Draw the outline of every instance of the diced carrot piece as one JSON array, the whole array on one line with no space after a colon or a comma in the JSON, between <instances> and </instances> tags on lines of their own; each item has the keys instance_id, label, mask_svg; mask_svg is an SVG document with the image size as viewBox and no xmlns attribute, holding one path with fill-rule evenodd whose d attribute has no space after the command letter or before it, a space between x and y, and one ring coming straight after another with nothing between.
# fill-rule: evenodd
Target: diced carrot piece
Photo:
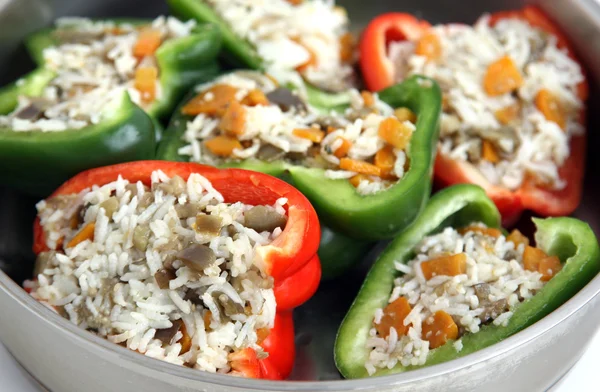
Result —
<instances>
[{"instance_id":1,"label":"diced carrot piece","mask_svg":"<svg viewBox=\"0 0 600 392\"><path fill-rule=\"evenodd\" d=\"M235 100L235 96L238 90L238 89L230 85L224 84L217 84L202 92L189 101L186 105L184 105L181 111L184 115L190 115L195 116L200 114L222 116L231 102Z\"/></svg>"},{"instance_id":2,"label":"diced carrot piece","mask_svg":"<svg viewBox=\"0 0 600 392\"><path fill-rule=\"evenodd\" d=\"M92 242L94 238L95 224L93 221L82 228L67 244L67 248L73 247L86 240L91 240Z\"/></svg>"},{"instance_id":3,"label":"diced carrot piece","mask_svg":"<svg viewBox=\"0 0 600 392\"><path fill-rule=\"evenodd\" d=\"M412 134L412 130L401 122L395 117L388 117L381 122L378 129L378 136L396 148L401 149L405 149L409 144Z\"/></svg>"},{"instance_id":4,"label":"diced carrot piece","mask_svg":"<svg viewBox=\"0 0 600 392\"><path fill-rule=\"evenodd\" d=\"M491 163L498 163L501 159L492 143L487 140L483 140L482 143L482 158L487 161Z\"/></svg>"},{"instance_id":5,"label":"diced carrot piece","mask_svg":"<svg viewBox=\"0 0 600 392\"><path fill-rule=\"evenodd\" d=\"M375 165L381 169L382 174L388 175L393 171L396 160L396 157L393 151L393 147L388 145L377 152L375 156L374 161Z\"/></svg>"},{"instance_id":6,"label":"diced carrot piece","mask_svg":"<svg viewBox=\"0 0 600 392\"><path fill-rule=\"evenodd\" d=\"M520 87L525 82L519 70L513 61L509 56L504 56L488 66L483 82L484 88L487 94L491 96L496 96L512 92Z\"/></svg>"},{"instance_id":7,"label":"diced carrot piece","mask_svg":"<svg viewBox=\"0 0 600 392\"><path fill-rule=\"evenodd\" d=\"M346 156L352 146L352 142L342 137L340 137L335 140L341 139L342 141L341 145L334 151L334 155L338 158L342 158L342 157Z\"/></svg>"},{"instance_id":8,"label":"diced carrot piece","mask_svg":"<svg viewBox=\"0 0 600 392\"><path fill-rule=\"evenodd\" d=\"M360 94L366 107L370 107L374 105L375 103L375 99L372 93L371 93L367 91L361 91L361 93Z\"/></svg>"},{"instance_id":9,"label":"diced carrot piece","mask_svg":"<svg viewBox=\"0 0 600 392\"><path fill-rule=\"evenodd\" d=\"M360 182L364 180L368 180L368 178L366 175L362 174L359 174L355 175L349 179L350 182L355 188L359 186Z\"/></svg>"},{"instance_id":10,"label":"diced carrot piece","mask_svg":"<svg viewBox=\"0 0 600 392\"><path fill-rule=\"evenodd\" d=\"M206 311L203 316L203 319L205 330L209 331L210 327L212 315L212 312L210 311Z\"/></svg>"},{"instance_id":11,"label":"diced carrot piece","mask_svg":"<svg viewBox=\"0 0 600 392\"><path fill-rule=\"evenodd\" d=\"M121 35L125 33L125 30L117 26L105 30L106 35L107 34L114 35Z\"/></svg>"},{"instance_id":12,"label":"diced carrot piece","mask_svg":"<svg viewBox=\"0 0 600 392\"><path fill-rule=\"evenodd\" d=\"M424 277L428 280L435 276L454 276L466 273L466 255L463 253L447 256L442 256L422 262L421 267Z\"/></svg>"},{"instance_id":13,"label":"diced carrot piece","mask_svg":"<svg viewBox=\"0 0 600 392\"><path fill-rule=\"evenodd\" d=\"M340 57L341 61L345 63L349 63L353 61L354 55L354 46L355 44L353 35L349 31L341 36L339 40L340 46Z\"/></svg>"},{"instance_id":14,"label":"diced carrot piece","mask_svg":"<svg viewBox=\"0 0 600 392\"><path fill-rule=\"evenodd\" d=\"M540 261L548 256L544 251L538 248L531 246L526 246L523 255L523 264L525 269L531 271L538 271L538 266L539 268Z\"/></svg>"},{"instance_id":15,"label":"diced carrot piece","mask_svg":"<svg viewBox=\"0 0 600 392\"><path fill-rule=\"evenodd\" d=\"M181 354L179 355L184 354L190 350L192 344L192 340L186 328L185 323L182 323L180 331L181 331L183 336L182 337L178 342L180 343L182 347L180 353Z\"/></svg>"},{"instance_id":16,"label":"diced carrot piece","mask_svg":"<svg viewBox=\"0 0 600 392\"><path fill-rule=\"evenodd\" d=\"M538 267L538 272L542 274L541 281L548 281L562 269L562 265L559 258L556 256L550 256L541 260Z\"/></svg>"},{"instance_id":17,"label":"diced carrot piece","mask_svg":"<svg viewBox=\"0 0 600 392\"><path fill-rule=\"evenodd\" d=\"M261 90L257 89L252 89L244 98L241 103L248 106L255 106L262 105L264 106L269 105L269 101L265 94Z\"/></svg>"},{"instance_id":18,"label":"diced carrot piece","mask_svg":"<svg viewBox=\"0 0 600 392\"><path fill-rule=\"evenodd\" d=\"M136 69L135 71L134 88L140 92L141 96L143 102L152 102L156 97L156 84L158 77L158 68L151 66L149 67L141 67Z\"/></svg>"},{"instance_id":19,"label":"diced carrot piece","mask_svg":"<svg viewBox=\"0 0 600 392\"><path fill-rule=\"evenodd\" d=\"M517 104L512 104L496 111L495 114L496 118L501 124L506 125L512 123L518 116L520 112L520 106Z\"/></svg>"},{"instance_id":20,"label":"diced carrot piece","mask_svg":"<svg viewBox=\"0 0 600 392\"><path fill-rule=\"evenodd\" d=\"M559 272L562 268L560 260L557 256L549 256L541 249L530 246L526 246L523 256L523 264L525 269L531 271L537 271L542 275L541 280L546 281L550 280L555 274Z\"/></svg>"},{"instance_id":21,"label":"diced carrot piece","mask_svg":"<svg viewBox=\"0 0 600 392\"><path fill-rule=\"evenodd\" d=\"M316 66L318 62L316 53L309 47L303 43L300 39L296 38L292 40L301 46L307 51L309 55L309 59L303 64L297 67L296 70L299 72L305 72L308 68L312 66Z\"/></svg>"},{"instance_id":22,"label":"diced carrot piece","mask_svg":"<svg viewBox=\"0 0 600 392\"><path fill-rule=\"evenodd\" d=\"M242 149L242 146L238 139L232 137L226 136L220 135L222 136L217 136L209 140L205 141L205 146L214 154L218 156L227 157L232 156L234 149Z\"/></svg>"},{"instance_id":23,"label":"diced carrot piece","mask_svg":"<svg viewBox=\"0 0 600 392\"><path fill-rule=\"evenodd\" d=\"M427 33L420 38L417 43L415 49L415 54L426 57L429 60L435 60L439 58L442 54L442 50L441 43L439 39L436 34L432 33Z\"/></svg>"},{"instance_id":24,"label":"diced carrot piece","mask_svg":"<svg viewBox=\"0 0 600 392\"><path fill-rule=\"evenodd\" d=\"M161 35L160 31L152 29L145 29L140 32L136 42L133 48L133 54L135 57L142 58L146 56L150 56L154 54L156 50L160 47L161 43Z\"/></svg>"},{"instance_id":25,"label":"diced carrot piece","mask_svg":"<svg viewBox=\"0 0 600 392\"><path fill-rule=\"evenodd\" d=\"M468 232L474 232L481 233L481 234L493 237L500 237L503 233L499 230L494 228L475 226L466 226L468 227L461 228L457 230L462 236Z\"/></svg>"},{"instance_id":26,"label":"diced carrot piece","mask_svg":"<svg viewBox=\"0 0 600 392\"><path fill-rule=\"evenodd\" d=\"M536 106L545 117L549 121L555 122L561 129L565 129L566 125L566 115L564 110L560 102L556 96L546 89L541 89L538 93L535 98L535 102Z\"/></svg>"},{"instance_id":27,"label":"diced carrot piece","mask_svg":"<svg viewBox=\"0 0 600 392\"><path fill-rule=\"evenodd\" d=\"M408 331L409 327L404 324L404 320L408 315L412 309L408 301L405 297L400 297L393 302L388 304L383 310L383 315L379 323L380 324L373 324L380 337L386 338L389 334L391 327L394 327L399 337L400 336L405 335Z\"/></svg>"},{"instance_id":28,"label":"diced carrot piece","mask_svg":"<svg viewBox=\"0 0 600 392\"><path fill-rule=\"evenodd\" d=\"M412 123L416 123L417 119L416 115L413 111L408 108L404 107L399 107L394 110L394 114L397 119L401 122L408 121Z\"/></svg>"},{"instance_id":29,"label":"diced carrot piece","mask_svg":"<svg viewBox=\"0 0 600 392\"><path fill-rule=\"evenodd\" d=\"M380 168L372 164L362 161L352 159L348 158L341 158L340 161L340 165L339 165L342 170L346 170L368 175L380 176L381 172Z\"/></svg>"},{"instance_id":30,"label":"diced carrot piece","mask_svg":"<svg viewBox=\"0 0 600 392\"><path fill-rule=\"evenodd\" d=\"M422 326L422 338L430 343L429 348L434 349L443 345L449 340L455 340L458 336L458 327L450 315L442 310L439 310L431 317L424 322Z\"/></svg>"},{"instance_id":31,"label":"diced carrot piece","mask_svg":"<svg viewBox=\"0 0 600 392\"><path fill-rule=\"evenodd\" d=\"M267 338L270 334L270 329L265 327L266 328L261 328L257 330L257 344L262 344Z\"/></svg>"},{"instance_id":32,"label":"diced carrot piece","mask_svg":"<svg viewBox=\"0 0 600 392\"><path fill-rule=\"evenodd\" d=\"M228 360L230 361L231 373L235 375L240 375L249 378L259 378L261 374L260 364L256 352L253 348L247 347L248 348L233 352L228 355Z\"/></svg>"},{"instance_id":33,"label":"diced carrot piece","mask_svg":"<svg viewBox=\"0 0 600 392\"><path fill-rule=\"evenodd\" d=\"M302 4L303 0L287 0L287 2L293 5L298 5Z\"/></svg>"},{"instance_id":34,"label":"diced carrot piece","mask_svg":"<svg viewBox=\"0 0 600 392\"><path fill-rule=\"evenodd\" d=\"M325 133L319 129L313 128L299 128L293 130L292 133L295 136L305 139L309 140L315 143L319 143L324 139Z\"/></svg>"},{"instance_id":35,"label":"diced carrot piece","mask_svg":"<svg viewBox=\"0 0 600 392\"><path fill-rule=\"evenodd\" d=\"M514 243L516 248L519 244L523 244L526 246L530 245L529 244L529 239L521 233L518 229L514 229L507 237L507 241Z\"/></svg>"},{"instance_id":36,"label":"diced carrot piece","mask_svg":"<svg viewBox=\"0 0 600 392\"><path fill-rule=\"evenodd\" d=\"M331 126L327 126L326 131L327 134L329 134L335 131L336 129L335 127Z\"/></svg>"},{"instance_id":37,"label":"diced carrot piece","mask_svg":"<svg viewBox=\"0 0 600 392\"><path fill-rule=\"evenodd\" d=\"M246 109L237 101L233 100L229 105L226 110L219 124L219 128L226 133L232 136L238 136L243 134L245 129L246 115Z\"/></svg>"}]
</instances>

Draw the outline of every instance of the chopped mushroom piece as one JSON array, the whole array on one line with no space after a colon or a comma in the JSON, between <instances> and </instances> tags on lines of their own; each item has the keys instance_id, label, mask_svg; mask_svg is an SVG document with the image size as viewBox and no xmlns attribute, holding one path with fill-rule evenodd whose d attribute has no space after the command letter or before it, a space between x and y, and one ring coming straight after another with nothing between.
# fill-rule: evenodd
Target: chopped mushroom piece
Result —
<instances>
[{"instance_id":1,"label":"chopped mushroom piece","mask_svg":"<svg viewBox=\"0 0 600 392\"><path fill-rule=\"evenodd\" d=\"M257 232L272 231L277 228L283 229L287 222L287 217L277 212L273 209L265 206L254 206L244 214L244 225L249 228L256 230Z\"/></svg>"},{"instance_id":2,"label":"chopped mushroom piece","mask_svg":"<svg viewBox=\"0 0 600 392\"><path fill-rule=\"evenodd\" d=\"M216 256L213 250L206 246L207 245L193 244L177 253L176 257L182 261L187 267L194 271L202 273L204 269L208 268L214 264L216 260Z\"/></svg>"}]
</instances>

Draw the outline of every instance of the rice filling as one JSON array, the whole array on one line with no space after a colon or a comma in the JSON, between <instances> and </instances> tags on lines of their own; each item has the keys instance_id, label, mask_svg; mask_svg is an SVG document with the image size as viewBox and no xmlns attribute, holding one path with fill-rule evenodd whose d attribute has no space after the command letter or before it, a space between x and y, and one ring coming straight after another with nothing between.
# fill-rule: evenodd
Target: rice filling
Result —
<instances>
[{"instance_id":1,"label":"rice filling","mask_svg":"<svg viewBox=\"0 0 600 392\"><path fill-rule=\"evenodd\" d=\"M182 22L172 17L159 17L148 25L138 26L127 23L117 24L112 21L94 21L84 18L63 18L58 20L53 35L61 43L43 50L44 67L56 75L43 90L40 97L18 96L18 105L12 113L0 117L0 126L16 131L37 131L50 132L81 128L99 123L105 118L114 114L109 105L122 98L126 91L134 103L146 109L156 100L163 97L159 80L160 71L154 53L162 43L170 39L189 36L196 22Z\"/></svg>"},{"instance_id":2,"label":"rice filling","mask_svg":"<svg viewBox=\"0 0 600 392\"><path fill-rule=\"evenodd\" d=\"M415 130L416 116L407 108L393 108L378 98L377 94L349 90L352 105L343 113L323 113L291 91L281 87L269 77L256 72L241 71L223 76L210 83L197 87L198 95L183 106L182 113L193 117L187 124L182 139L186 144L177 151L180 155L189 156L191 161L214 165L229 161L240 161L254 159L270 162L281 160L297 164L324 169L326 178L349 180L363 196L387 189L403 177L410 165L409 148L412 135Z\"/></svg>"},{"instance_id":3,"label":"rice filling","mask_svg":"<svg viewBox=\"0 0 600 392\"><path fill-rule=\"evenodd\" d=\"M201 175L192 173L187 181L177 176L169 178L161 170L152 173L151 187L119 178L114 182L87 190L75 195L54 197L36 204L49 251L40 253L36 262L36 279L25 284L33 296L78 326L142 354L176 364L212 372L237 374L230 357L243 350L252 349L260 359L268 355L260 345L274 325L276 305L272 279L263 271L258 249L269 244L280 235L287 221L286 201L283 197L270 206L254 206L241 203L225 203L221 194Z\"/></svg>"},{"instance_id":4,"label":"rice filling","mask_svg":"<svg viewBox=\"0 0 600 392\"><path fill-rule=\"evenodd\" d=\"M296 71L312 84L329 91L342 91L352 86L353 82L352 64L354 60L352 38L348 31L348 20L345 10L336 6L333 0L292 1L286 0L207 0L219 16L224 19L233 31L240 37L247 40L255 46L259 55L266 63L266 70L280 79L287 79L293 82L298 81ZM302 85L301 80L293 84Z\"/></svg>"},{"instance_id":5,"label":"rice filling","mask_svg":"<svg viewBox=\"0 0 600 392\"><path fill-rule=\"evenodd\" d=\"M513 190L518 189L526 180L550 189L563 189L567 180L560 177L559 169L570 156L569 143L572 137L584 133L584 128L580 114L584 104L578 96L578 84L585 80L581 68L564 50L559 48L555 37L521 20L504 18L491 27L489 16L483 16L473 27L464 25L445 25L435 26L416 42L408 41L391 43L390 55L395 65L395 78L399 80L414 74L426 75L436 80L443 90L444 100L439 147L439 152L450 159L470 162L490 183Z\"/></svg>"},{"instance_id":6,"label":"rice filling","mask_svg":"<svg viewBox=\"0 0 600 392\"><path fill-rule=\"evenodd\" d=\"M489 228L478 222L465 228L457 229L449 227L439 233L425 237L414 249L416 256L405 264L400 262L395 262L396 270L402 274L394 280L394 286L386 307L374 310L373 323L366 345L369 354L365 367L371 376L379 369L392 368L398 364L405 366L425 365L430 350L451 342L457 351L462 350L462 342L460 338L466 334L475 334L486 325L507 326L515 308L538 292L562 268L557 256L549 256L540 249L530 246L527 238L516 230L506 237L497 229Z\"/></svg>"}]
</instances>

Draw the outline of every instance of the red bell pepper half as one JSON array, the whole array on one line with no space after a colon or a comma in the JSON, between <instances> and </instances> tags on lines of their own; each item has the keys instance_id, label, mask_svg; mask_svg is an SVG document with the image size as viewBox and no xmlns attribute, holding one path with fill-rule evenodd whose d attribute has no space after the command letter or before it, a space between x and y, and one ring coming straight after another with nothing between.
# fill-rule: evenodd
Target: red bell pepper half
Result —
<instances>
[{"instance_id":1,"label":"red bell pepper half","mask_svg":"<svg viewBox=\"0 0 600 392\"><path fill-rule=\"evenodd\" d=\"M274 278L274 290L277 303L277 313L274 327L261 345L270 354L267 358L259 360L251 348L233 354L231 358L233 371L247 377L269 379L284 379L291 373L295 354L292 309L300 305L311 297L317 289L321 275L321 266L316 254L320 238L320 226L315 210L306 198L292 186L278 179L268 175L239 169L218 169L200 164L162 161L138 161L92 169L81 173L66 182L50 196L74 194L92 186L105 184L116 180L119 175L131 182L140 181L150 186L151 173L156 170L161 170L169 177L177 175L186 180L191 173L199 173L210 181L215 189L221 193L226 203L239 202L252 205L270 205L283 196L288 199L287 205L288 221L282 233L270 245L261 248L261 256L265 266L265 271ZM36 218L34 225L34 239L33 250L35 254L48 250L41 225Z\"/></svg>"},{"instance_id":2,"label":"red bell pepper half","mask_svg":"<svg viewBox=\"0 0 600 392\"><path fill-rule=\"evenodd\" d=\"M559 170L559 176L568 183L565 188L560 190L552 190L541 187L532 179L526 179L520 188L514 191L491 184L477 169L467 162L453 160L438 153L434 168L436 185L447 186L459 183L472 183L482 186L501 212L504 226L515 222L524 210L531 210L543 216L558 216L571 214L580 203L585 163L585 153L586 139L583 135L571 137L570 156ZM394 68L387 51L390 42L402 40L418 40L432 25L411 15L402 13L390 13L381 15L372 20L364 31L359 45L361 70L367 86L371 91L378 91L395 83ZM557 37L557 46L567 51L570 57L577 61L573 49L560 29L537 7L528 6L520 10L499 12L491 15L489 22L492 26L501 19L514 18L525 20L531 25ZM583 101L587 100L588 92L587 79L578 85L578 96ZM580 123L585 124L585 110L581 110Z\"/></svg>"}]
</instances>

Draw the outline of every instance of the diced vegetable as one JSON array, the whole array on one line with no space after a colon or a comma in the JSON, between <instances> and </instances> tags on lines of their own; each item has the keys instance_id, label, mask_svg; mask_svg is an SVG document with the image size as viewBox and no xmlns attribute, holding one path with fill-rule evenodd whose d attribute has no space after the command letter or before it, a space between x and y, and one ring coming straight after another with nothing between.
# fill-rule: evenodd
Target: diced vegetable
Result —
<instances>
[{"instance_id":1,"label":"diced vegetable","mask_svg":"<svg viewBox=\"0 0 600 392\"><path fill-rule=\"evenodd\" d=\"M391 146L388 145L377 152L375 156L374 161L375 165L381 169L382 176L391 174L394 167L396 161L396 157Z\"/></svg>"},{"instance_id":2,"label":"diced vegetable","mask_svg":"<svg viewBox=\"0 0 600 392\"><path fill-rule=\"evenodd\" d=\"M246 115L246 110L237 100L233 100L228 106L219 124L219 128L226 133L232 136L238 136L243 134L245 129Z\"/></svg>"},{"instance_id":3,"label":"diced vegetable","mask_svg":"<svg viewBox=\"0 0 600 392\"><path fill-rule=\"evenodd\" d=\"M342 141L341 145L334 151L334 155L338 158L342 158L347 155L349 151L352 146L352 142L351 142L345 138L341 137L337 138L342 140Z\"/></svg>"},{"instance_id":4,"label":"diced vegetable","mask_svg":"<svg viewBox=\"0 0 600 392\"><path fill-rule=\"evenodd\" d=\"M86 240L90 240L93 241L94 237L95 223L91 222L84 227L68 242L67 247L69 248L73 247L82 242Z\"/></svg>"},{"instance_id":5,"label":"diced vegetable","mask_svg":"<svg viewBox=\"0 0 600 392\"><path fill-rule=\"evenodd\" d=\"M341 158L340 161L340 169L368 175L381 176L381 169L375 165L362 161L352 159L348 158Z\"/></svg>"},{"instance_id":6,"label":"diced vegetable","mask_svg":"<svg viewBox=\"0 0 600 392\"><path fill-rule=\"evenodd\" d=\"M514 243L516 248L519 244L523 244L526 246L530 245L529 244L529 239L521 233L518 229L514 229L507 237L507 241Z\"/></svg>"},{"instance_id":7,"label":"diced vegetable","mask_svg":"<svg viewBox=\"0 0 600 392\"><path fill-rule=\"evenodd\" d=\"M266 328L261 328L257 330L257 344L262 344L270 334L270 329L265 327Z\"/></svg>"},{"instance_id":8,"label":"diced vegetable","mask_svg":"<svg viewBox=\"0 0 600 392\"><path fill-rule=\"evenodd\" d=\"M245 96L241 103L244 105L250 106L267 105L269 104L269 101L267 97L262 91L258 89L254 89L249 92L246 97Z\"/></svg>"},{"instance_id":9,"label":"diced vegetable","mask_svg":"<svg viewBox=\"0 0 600 392\"><path fill-rule=\"evenodd\" d=\"M535 98L535 102L536 106L545 117L549 121L555 122L560 128L564 130L566 126L566 115L561 103L556 96L546 89L541 89L538 93Z\"/></svg>"},{"instance_id":10,"label":"diced vegetable","mask_svg":"<svg viewBox=\"0 0 600 392\"><path fill-rule=\"evenodd\" d=\"M366 107L370 107L374 105L375 103L375 99L372 93L371 93L367 91L361 91L361 93L360 94Z\"/></svg>"},{"instance_id":11,"label":"diced vegetable","mask_svg":"<svg viewBox=\"0 0 600 392\"><path fill-rule=\"evenodd\" d=\"M355 188L359 186L361 181L366 180L368 180L368 178L366 175L362 174L359 174L355 175L349 179L350 182Z\"/></svg>"},{"instance_id":12,"label":"diced vegetable","mask_svg":"<svg viewBox=\"0 0 600 392\"><path fill-rule=\"evenodd\" d=\"M132 239L134 247L140 251L145 251L147 247L149 241L149 237L151 233L151 231L148 225L139 225L134 228L133 239Z\"/></svg>"},{"instance_id":13,"label":"diced vegetable","mask_svg":"<svg viewBox=\"0 0 600 392\"><path fill-rule=\"evenodd\" d=\"M510 105L496 111L495 114L496 118L502 125L506 125L512 123L518 116L520 112L520 107L517 103Z\"/></svg>"},{"instance_id":14,"label":"diced vegetable","mask_svg":"<svg viewBox=\"0 0 600 392\"><path fill-rule=\"evenodd\" d=\"M435 60L439 58L442 54L442 49L441 44L439 39L435 33L431 32L424 35L418 40L415 49L415 54L426 57L429 60Z\"/></svg>"},{"instance_id":15,"label":"diced vegetable","mask_svg":"<svg viewBox=\"0 0 600 392\"><path fill-rule=\"evenodd\" d=\"M230 157L235 149L242 149L242 146L238 139L232 137L220 135L208 140L204 144L213 154L224 157Z\"/></svg>"},{"instance_id":16,"label":"diced vegetable","mask_svg":"<svg viewBox=\"0 0 600 392\"><path fill-rule=\"evenodd\" d=\"M135 70L134 88L140 92L141 96L143 102L151 102L155 100L156 96L156 85L158 78L158 68L151 66L149 67L140 67Z\"/></svg>"},{"instance_id":17,"label":"diced vegetable","mask_svg":"<svg viewBox=\"0 0 600 392\"><path fill-rule=\"evenodd\" d=\"M212 317L212 312L208 310L204 313L203 318L203 319L205 330L210 330L210 326Z\"/></svg>"},{"instance_id":18,"label":"diced vegetable","mask_svg":"<svg viewBox=\"0 0 600 392\"><path fill-rule=\"evenodd\" d=\"M505 56L489 65L483 82L486 93L491 96L497 96L512 92L520 87L525 82L519 70L513 61L509 56Z\"/></svg>"},{"instance_id":19,"label":"diced vegetable","mask_svg":"<svg viewBox=\"0 0 600 392\"><path fill-rule=\"evenodd\" d=\"M416 123L417 119L417 117L415 113L408 108L404 107L399 107L394 110L394 114L397 119L401 122L408 121L412 123Z\"/></svg>"},{"instance_id":20,"label":"diced vegetable","mask_svg":"<svg viewBox=\"0 0 600 392\"><path fill-rule=\"evenodd\" d=\"M339 41L340 43L340 57L341 61L345 63L349 63L353 61L354 55L354 48L355 44L353 35L349 31L341 36Z\"/></svg>"},{"instance_id":21,"label":"diced vegetable","mask_svg":"<svg viewBox=\"0 0 600 392\"><path fill-rule=\"evenodd\" d=\"M553 276L561 270L562 266L558 257L556 256L549 256L541 249L530 246L526 246L523 255L523 263L526 270L539 272L542 276L541 281L549 281Z\"/></svg>"},{"instance_id":22,"label":"diced vegetable","mask_svg":"<svg viewBox=\"0 0 600 392\"><path fill-rule=\"evenodd\" d=\"M133 51L133 55L138 58L142 58L148 56L152 56L155 52L161 45L161 35L160 31L152 29L145 29L140 32L138 38L134 46Z\"/></svg>"},{"instance_id":23,"label":"diced vegetable","mask_svg":"<svg viewBox=\"0 0 600 392\"><path fill-rule=\"evenodd\" d=\"M177 342L181 344L181 346L180 355L186 353L191 349L192 341L191 337L187 331L187 329L184 322L181 326L182 338Z\"/></svg>"},{"instance_id":24,"label":"diced vegetable","mask_svg":"<svg viewBox=\"0 0 600 392\"><path fill-rule=\"evenodd\" d=\"M381 122L378 129L378 133L381 138L396 148L401 149L405 149L409 144L412 134L412 129L407 126L394 117L388 117Z\"/></svg>"},{"instance_id":25,"label":"diced vegetable","mask_svg":"<svg viewBox=\"0 0 600 392\"><path fill-rule=\"evenodd\" d=\"M398 336L406 335L410 326L404 325L404 320L412 310L412 309L406 297L400 297L393 302L387 305L383 310L383 315L379 323L374 325L380 337L386 338L389 334L391 326L396 330Z\"/></svg>"},{"instance_id":26,"label":"diced vegetable","mask_svg":"<svg viewBox=\"0 0 600 392\"><path fill-rule=\"evenodd\" d=\"M238 89L230 85L224 84L218 84L199 94L187 103L181 110L184 115L188 115L195 116L201 114L205 114L211 116L222 116L231 102L235 100L235 96L238 90Z\"/></svg>"},{"instance_id":27,"label":"diced vegetable","mask_svg":"<svg viewBox=\"0 0 600 392\"><path fill-rule=\"evenodd\" d=\"M251 228L260 233L265 231L270 232L277 228L283 229L287 222L287 216L280 214L272 208L265 206L255 206L244 213L244 226Z\"/></svg>"},{"instance_id":28,"label":"diced vegetable","mask_svg":"<svg viewBox=\"0 0 600 392\"><path fill-rule=\"evenodd\" d=\"M181 319L172 320L172 326L168 328L157 329L155 333L154 338L159 340L165 345L169 345L177 333L182 327L184 325Z\"/></svg>"},{"instance_id":29,"label":"diced vegetable","mask_svg":"<svg viewBox=\"0 0 600 392\"><path fill-rule=\"evenodd\" d=\"M491 142L487 140L483 140L482 143L482 158L487 161L494 164L500 162L500 158L495 148Z\"/></svg>"},{"instance_id":30,"label":"diced vegetable","mask_svg":"<svg viewBox=\"0 0 600 392\"><path fill-rule=\"evenodd\" d=\"M466 255L463 253L447 256L443 256L428 260L421 263L421 269L426 280L428 280L435 276L454 276L466 273Z\"/></svg>"},{"instance_id":31,"label":"diced vegetable","mask_svg":"<svg viewBox=\"0 0 600 392\"><path fill-rule=\"evenodd\" d=\"M292 133L295 136L305 139L309 140L315 143L320 143L323 139L325 135L324 131L314 128L304 128L300 129L294 129Z\"/></svg>"},{"instance_id":32,"label":"diced vegetable","mask_svg":"<svg viewBox=\"0 0 600 392\"><path fill-rule=\"evenodd\" d=\"M193 244L176 254L176 258L180 260L189 268L193 271L202 273L207 268L213 265L216 260L216 256L213 250L205 245L197 244Z\"/></svg>"},{"instance_id":33,"label":"diced vegetable","mask_svg":"<svg viewBox=\"0 0 600 392\"><path fill-rule=\"evenodd\" d=\"M176 271L170 268L164 268L157 271L154 276L157 283L160 289L169 289L169 282L177 277L175 272Z\"/></svg>"},{"instance_id":34,"label":"diced vegetable","mask_svg":"<svg viewBox=\"0 0 600 392\"><path fill-rule=\"evenodd\" d=\"M430 345L430 349L434 349L443 345L449 340L457 339L458 335L458 327L450 315L442 310L440 310L422 324L422 338L429 341Z\"/></svg>"},{"instance_id":35,"label":"diced vegetable","mask_svg":"<svg viewBox=\"0 0 600 392\"><path fill-rule=\"evenodd\" d=\"M230 365L232 369L232 374L237 375L235 374L241 375L245 377L252 378L257 378L260 374L260 366L258 358L255 350L249 347L238 351L233 352L228 355L228 360L230 361Z\"/></svg>"},{"instance_id":36,"label":"diced vegetable","mask_svg":"<svg viewBox=\"0 0 600 392\"><path fill-rule=\"evenodd\" d=\"M458 229L458 232L462 235L463 235L470 231L473 232L481 233L481 234L494 237L498 237L502 235L502 232L499 230L494 228L475 226L474 225Z\"/></svg>"},{"instance_id":37,"label":"diced vegetable","mask_svg":"<svg viewBox=\"0 0 600 392\"><path fill-rule=\"evenodd\" d=\"M105 211L105 215L110 218L111 218L113 214L117 211L119 207L119 203L118 199L114 196L112 196L105 200L104 202L100 203L99 207L104 209Z\"/></svg>"},{"instance_id":38,"label":"diced vegetable","mask_svg":"<svg viewBox=\"0 0 600 392\"><path fill-rule=\"evenodd\" d=\"M270 102L275 104L280 107L282 111L287 111L292 108L301 109L305 109L305 104L301 98L300 98L290 90L286 88L277 88L265 95Z\"/></svg>"},{"instance_id":39,"label":"diced vegetable","mask_svg":"<svg viewBox=\"0 0 600 392\"><path fill-rule=\"evenodd\" d=\"M304 63L295 69L299 72L304 72L310 67L316 66L318 61L316 53L307 45L306 45L299 39L294 39L294 43L295 42L300 45L307 51L309 55L309 59Z\"/></svg>"},{"instance_id":40,"label":"diced vegetable","mask_svg":"<svg viewBox=\"0 0 600 392\"><path fill-rule=\"evenodd\" d=\"M218 236L221 230L222 226L222 219L218 216L209 215L202 213L196 216L195 231L199 233L212 234L210 235Z\"/></svg>"}]
</instances>

